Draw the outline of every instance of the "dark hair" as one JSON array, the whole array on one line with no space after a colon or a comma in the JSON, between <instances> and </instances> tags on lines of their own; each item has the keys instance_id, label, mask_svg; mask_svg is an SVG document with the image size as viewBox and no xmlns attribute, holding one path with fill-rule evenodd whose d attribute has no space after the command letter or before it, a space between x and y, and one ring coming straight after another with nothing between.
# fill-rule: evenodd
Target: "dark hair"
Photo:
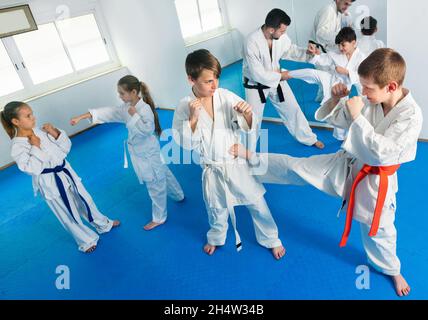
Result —
<instances>
[{"instance_id":1,"label":"dark hair","mask_svg":"<svg viewBox=\"0 0 428 320\"><path fill-rule=\"evenodd\" d=\"M355 32L353 28L349 27L343 27L337 35L335 41L336 44L338 45L342 43L343 42L350 42L358 40Z\"/></svg>"},{"instance_id":2,"label":"dark hair","mask_svg":"<svg viewBox=\"0 0 428 320\"><path fill-rule=\"evenodd\" d=\"M20 108L26 105L24 102L17 101L13 101L13 102L8 103L0 113L0 116L2 124L6 132L12 140L15 136L16 132L16 128L14 124L12 123L12 119L18 119L19 115L18 115Z\"/></svg>"},{"instance_id":3,"label":"dark hair","mask_svg":"<svg viewBox=\"0 0 428 320\"><path fill-rule=\"evenodd\" d=\"M130 92L136 90L137 94L141 94L143 101L149 105L154 115L155 131L158 136L162 135L162 130L160 125L159 118L154 102L151 96L147 85L134 76L128 75L121 78L118 82L118 86L122 87L125 91Z\"/></svg>"},{"instance_id":4,"label":"dark hair","mask_svg":"<svg viewBox=\"0 0 428 320\"><path fill-rule=\"evenodd\" d=\"M272 10L268 13L268 14L265 21L265 26L268 27L276 29L280 28L281 24L283 24L289 26L291 23L291 19L283 10L276 8Z\"/></svg>"},{"instance_id":5,"label":"dark hair","mask_svg":"<svg viewBox=\"0 0 428 320\"><path fill-rule=\"evenodd\" d=\"M363 18L360 24L361 28L361 31L363 35L370 36L372 35L376 32L377 28L377 20L371 16L370 16Z\"/></svg>"},{"instance_id":6,"label":"dark hair","mask_svg":"<svg viewBox=\"0 0 428 320\"><path fill-rule=\"evenodd\" d=\"M361 77L368 78L372 78L375 84L382 88L392 81L396 81L401 86L404 82L406 71L406 63L403 57L399 53L392 49L386 48L377 49L362 62L359 67L358 72Z\"/></svg>"},{"instance_id":7,"label":"dark hair","mask_svg":"<svg viewBox=\"0 0 428 320\"><path fill-rule=\"evenodd\" d=\"M186 72L188 76L195 80L198 79L202 72L207 69L213 71L216 78L220 78L222 70L221 65L217 58L213 55L206 49L202 49L194 51L187 56L185 64Z\"/></svg>"}]
</instances>

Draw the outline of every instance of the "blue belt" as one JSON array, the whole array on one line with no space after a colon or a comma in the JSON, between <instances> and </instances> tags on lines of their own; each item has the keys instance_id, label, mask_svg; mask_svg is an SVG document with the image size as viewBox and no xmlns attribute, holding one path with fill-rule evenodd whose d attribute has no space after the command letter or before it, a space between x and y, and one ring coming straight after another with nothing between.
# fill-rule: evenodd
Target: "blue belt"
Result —
<instances>
[{"instance_id":1,"label":"blue belt","mask_svg":"<svg viewBox=\"0 0 428 320\"><path fill-rule=\"evenodd\" d=\"M76 184L69 170L65 166L66 163L64 159L63 164L54 168L46 169L43 170L42 174L54 173L56 184L59 191L61 197L71 216L76 223L78 223L76 219L73 214L70 204L68 200L64 185L58 174L58 173L63 172L70 178L73 183L75 188L84 204L87 210L88 218L89 222L93 222L93 218L88 204L85 199L81 196L79 192Z\"/></svg>"}]
</instances>

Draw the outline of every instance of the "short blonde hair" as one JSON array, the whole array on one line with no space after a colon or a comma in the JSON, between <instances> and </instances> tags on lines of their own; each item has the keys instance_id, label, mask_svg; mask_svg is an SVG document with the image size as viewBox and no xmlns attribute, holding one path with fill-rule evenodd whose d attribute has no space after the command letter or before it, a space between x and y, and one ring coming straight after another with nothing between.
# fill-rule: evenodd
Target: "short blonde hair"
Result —
<instances>
[{"instance_id":1,"label":"short blonde hair","mask_svg":"<svg viewBox=\"0 0 428 320\"><path fill-rule=\"evenodd\" d=\"M406 73L406 63L403 57L399 53L392 49L386 48L376 50L361 63L358 70L359 75L364 78L371 78L378 85L382 88L392 81L396 81L401 86L403 85Z\"/></svg>"}]
</instances>

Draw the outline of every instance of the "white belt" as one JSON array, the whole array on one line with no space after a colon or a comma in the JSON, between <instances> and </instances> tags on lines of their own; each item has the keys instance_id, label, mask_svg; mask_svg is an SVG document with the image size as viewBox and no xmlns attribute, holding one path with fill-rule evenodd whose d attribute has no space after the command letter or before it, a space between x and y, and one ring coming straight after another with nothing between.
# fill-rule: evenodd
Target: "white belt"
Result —
<instances>
[{"instance_id":1,"label":"white belt","mask_svg":"<svg viewBox=\"0 0 428 320\"><path fill-rule=\"evenodd\" d=\"M242 244L240 236L237 230L236 221L236 217L233 204L226 191L227 185L229 178L225 164L220 164L216 163L216 164L211 163L209 164L204 164L204 168L202 176L203 185L205 186L205 182L206 176L208 172L216 172L221 175L223 186L223 190L225 190L225 194L228 213L229 213L234 230L236 242L236 248L239 253L242 249Z\"/></svg>"}]
</instances>

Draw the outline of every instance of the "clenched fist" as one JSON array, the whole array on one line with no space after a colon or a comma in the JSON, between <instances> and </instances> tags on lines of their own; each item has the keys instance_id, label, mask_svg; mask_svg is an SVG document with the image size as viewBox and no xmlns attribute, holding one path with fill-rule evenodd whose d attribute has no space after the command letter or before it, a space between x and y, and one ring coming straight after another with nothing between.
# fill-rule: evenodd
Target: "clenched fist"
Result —
<instances>
[{"instance_id":1,"label":"clenched fist","mask_svg":"<svg viewBox=\"0 0 428 320\"><path fill-rule=\"evenodd\" d=\"M252 108L247 102L243 101L240 101L235 107L234 105L234 110L241 114L245 115L243 116L248 116L252 115Z\"/></svg>"},{"instance_id":2,"label":"clenched fist","mask_svg":"<svg viewBox=\"0 0 428 320\"><path fill-rule=\"evenodd\" d=\"M339 84L334 85L332 89L332 98L337 101L347 96L348 96L350 91L348 90L347 86L342 83L337 83Z\"/></svg>"},{"instance_id":3,"label":"clenched fist","mask_svg":"<svg viewBox=\"0 0 428 320\"><path fill-rule=\"evenodd\" d=\"M364 107L364 103L362 97L358 96L357 96L348 100L346 104L350 114L353 120L357 119L361 113L361 112Z\"/></svg>"},{"instance_id":4,"label":"clenched fist","mask_svg":"<svg viewBox=\"0 0 428 320\"><path fill-rule=\"evenodd\" d=\"M28 137L29 141L29 143L33 146L39 147L39 149L41 145L41 141L40 138L33 133L32 135Z\"/></svg>"}]
</instances>

